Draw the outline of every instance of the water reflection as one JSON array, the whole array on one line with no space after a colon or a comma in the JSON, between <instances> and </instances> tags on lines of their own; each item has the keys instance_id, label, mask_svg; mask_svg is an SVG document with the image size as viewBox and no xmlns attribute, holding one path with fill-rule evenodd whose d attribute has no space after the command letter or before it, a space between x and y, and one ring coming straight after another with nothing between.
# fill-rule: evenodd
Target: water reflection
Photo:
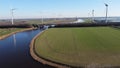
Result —
<instances>
[{"instance_id":1,"label":"water reflection","mask_svg":"<svg viewBox=\"0 0 120 68\"><path fill-rule=\"evenodd\" d=\"M16 38L14 33L13 38L14 45L16 48Z\"/></svg>"}]
</instances>

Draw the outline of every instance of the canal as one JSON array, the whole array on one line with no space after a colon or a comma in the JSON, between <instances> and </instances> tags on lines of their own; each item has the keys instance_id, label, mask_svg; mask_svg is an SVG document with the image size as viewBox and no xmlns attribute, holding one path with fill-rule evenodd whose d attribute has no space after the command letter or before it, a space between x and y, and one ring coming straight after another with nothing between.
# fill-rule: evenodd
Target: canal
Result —
<instances>
[{"instance_id":1,"label":"canal","mask_svg":"<svg viewBox=\"0 0 120 68\"><path fill-rule=\"evenodd\" d=\"M28 31L17 33L13 35L9 36L9 37L2 40L0 40L0 68L54 68L46 65L44 65L34 60L30 55L30 48L29 48L31 40L32 40L34 36L35 36L40 32L43 30L31 30L29 31Z\"/></svg>"}]
</instances>

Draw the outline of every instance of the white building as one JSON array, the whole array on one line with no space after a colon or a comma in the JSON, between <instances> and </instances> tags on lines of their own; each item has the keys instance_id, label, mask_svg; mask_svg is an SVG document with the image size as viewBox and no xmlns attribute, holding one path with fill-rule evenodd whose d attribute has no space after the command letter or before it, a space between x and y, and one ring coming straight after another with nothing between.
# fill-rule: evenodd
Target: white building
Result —
<instances>
[{"instance_id":1,"label":"white building","mask_svg":"<svg viewBox=\"0 0 120 68\"><path fill-rule=\"evenodd\" d=\"M86 22L82 19L78 19L77 21L71 22L74 23L81 23Z\"/></svg>"}]
</instances>

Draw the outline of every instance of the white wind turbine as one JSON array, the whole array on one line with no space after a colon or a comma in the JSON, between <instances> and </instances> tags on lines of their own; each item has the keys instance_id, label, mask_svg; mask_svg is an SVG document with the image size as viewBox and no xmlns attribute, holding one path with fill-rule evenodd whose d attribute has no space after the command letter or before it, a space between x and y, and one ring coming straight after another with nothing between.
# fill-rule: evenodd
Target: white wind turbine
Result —
<instances>
[{"instance_id":1,"label":"white wind turbine","mask_svg":"<svg viewBox=\"0 0 120 68\"><path fill-rule=\"evenodd\" d=\"M14 23L14 10L17 10L14 8L12 8L10 9L11 13L11 22L13 26Z\"/></svg>"}]
</instances>

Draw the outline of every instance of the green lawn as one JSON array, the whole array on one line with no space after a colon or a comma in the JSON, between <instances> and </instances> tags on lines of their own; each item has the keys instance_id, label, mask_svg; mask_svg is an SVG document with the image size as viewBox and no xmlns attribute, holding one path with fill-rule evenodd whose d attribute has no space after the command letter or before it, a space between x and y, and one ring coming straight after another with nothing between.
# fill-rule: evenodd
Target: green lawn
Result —
<instances>
[{"instance_id":1,"label":"green lawn","mask_svg":"<svg viewBox=\"0 0 120 68\"><path fill-rule=\"evenodd\" d=\"M36 39L35 44L35 50L37 54L45 58L58 62L70 65L77 66L83 66L92 64L96 64L104 66L105 65L111 65L120 66L120 29L116 29L111 27L87 27L83 28L55 28L49 29L47 30Z\"/></svg>"},{"instance_id":2,"label":"green lawn","mask_svg":"<svg viewBox=\"0 0 120 68\"><path fill-rule=\"evenodd\" d=\"M12 32L19 31L24 29L26 28L7 28L9 29L5 28L4 29L0 29L0 36L1 36L12 33Z\"/></svg>"}]
</instances>

